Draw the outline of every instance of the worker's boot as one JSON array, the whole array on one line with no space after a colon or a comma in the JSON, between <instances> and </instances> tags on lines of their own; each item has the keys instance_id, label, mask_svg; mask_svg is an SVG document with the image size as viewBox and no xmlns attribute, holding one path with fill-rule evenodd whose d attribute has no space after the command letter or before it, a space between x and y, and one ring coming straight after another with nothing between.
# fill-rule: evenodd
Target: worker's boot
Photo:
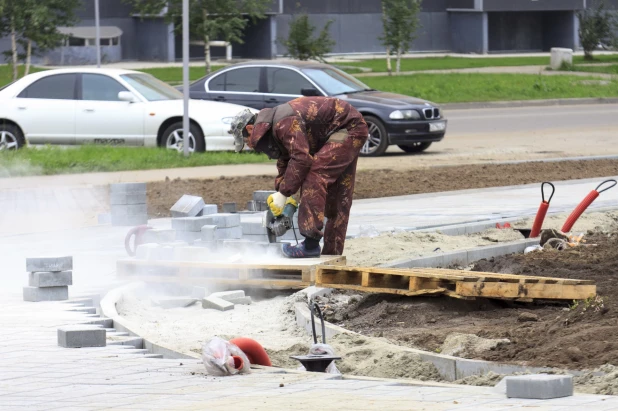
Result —
<instances>
[{"instance_id":1,"label":"worker's boot","mask_svg":"<svg viewBox=\"0 0 618 411\"><path fill-rule=\"evenodd\" d=\"M284 255L290 258L311 258L320 257L321 251L319 244L316 240L310 239L306 239L305 241L297 245L293 245L288 243L284 244L282 250Z\"/></svg>"}]
</instances>

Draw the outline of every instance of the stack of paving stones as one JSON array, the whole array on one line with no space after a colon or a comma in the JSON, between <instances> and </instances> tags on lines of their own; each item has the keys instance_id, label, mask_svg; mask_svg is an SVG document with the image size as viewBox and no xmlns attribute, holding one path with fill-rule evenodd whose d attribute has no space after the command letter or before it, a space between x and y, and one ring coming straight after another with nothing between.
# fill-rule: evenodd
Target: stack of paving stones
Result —
<instances>
[{"instance_id":1,"label":"stack of paving stones","mask_svg":"<svg viewBox=\"0 0 618 411\"><path fill-rule=\"evenodd\" d=\"M68 300L68 286L72 284L72 257L68 256L64 257L38 258L26 258L26 270L29 274L29 285L23 288L23 297L24 301L34 302L47 301L61 301Z\"/></svg>"},{"instance_id":2,"label":"stack of paving stones","mask_svg":"<svg viewBox=\"0 0 618 411\"><path fill-rule=\"evenodd\" d=\"M262 211L267 211L269 208L267 202L269 196L276 193L276 191L257 190L253 194L253 200L247 203L247 210L259 212Z\"/></svg>"},{"instance_id":3,"label":"stack of paving stones","mask_svg":"<svg viewBox=\"0 0 618 411\"><path fill-rule=\"evenodd\" d=\"M119 183L110 185L111 224L114 226L134 226L147 224L148 219L147 212L147 208L146 183Z\"/></svg>"},{"instance_id":4,"label":"stack of paving stones","mask_svg":"<svg viewBox=\"0 0 618 411\"><path fill-rule=\"evenodd\" d=\"M201 242L207 244L212 244L223 245L224 240L240 240L243 234L241 224L240 214L234 213L219 213L205 216L204 223L201 228Z\"/></svg>"},{"instance_id":5,"label":"stack of paving stones","mask_svg":"<svg viewBox=\"0 0 618 411\"><path fill-rule=\"evenodd\" d=\"M183 195L179 201L171 208L172 220L172 228L175 232L175 240L182 241L192 244L196 241L201 240L202 236L202 227L208 224L207 217L217 213L217 206L214 204L206 204L201 197L188 195Z\"/></svg>"}]
</instances>

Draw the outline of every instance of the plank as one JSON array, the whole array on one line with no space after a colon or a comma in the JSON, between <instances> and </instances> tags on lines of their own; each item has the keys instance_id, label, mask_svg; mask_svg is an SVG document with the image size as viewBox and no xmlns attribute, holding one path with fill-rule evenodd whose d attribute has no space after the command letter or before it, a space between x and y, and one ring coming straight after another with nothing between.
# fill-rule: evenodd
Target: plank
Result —
<instances>
[{"instance_id":1,"label":"plank","mask_svg":"<svg viewBox=\"0 0 618 411\"><path fill-rule=\"evenodd\" d=\"M413 291L402 289L390 289L371 287L365 287L361 285L335 284L325 284L320 284L320 287L353 290L371 293L387 293L408 296L436 295L442 294L449 290L440 288L436 289L424 290Z\"/></svg>"},{"instance_id":2,"label":"plank","mask_svg":"<svg viewBox=\"0 0 618 411\"><path fill-rule=\"evenodd\" d=\"M474 282L457 282L455 291L458 295L467 296L495 298L516 298L539 299L555 299L576 300L585 299L596 295L596 285L576 285L554 284L517 283L495 282Z\"/></svg>"}]
</instances>

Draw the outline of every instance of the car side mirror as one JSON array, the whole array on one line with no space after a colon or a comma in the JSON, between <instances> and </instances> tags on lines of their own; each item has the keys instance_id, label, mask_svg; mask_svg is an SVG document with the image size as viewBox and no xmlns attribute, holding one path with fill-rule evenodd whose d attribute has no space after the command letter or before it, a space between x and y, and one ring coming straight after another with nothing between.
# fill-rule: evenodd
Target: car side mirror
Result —
<instances>
[{"instance_id":1,"label":"car side mirror","mask_svg":"<svg viewBox=\"0 0 618 411\"><path fill-rule=\"evenodd\" d=\"M128 103L133 103L137 102L137 100L134 94L128 91L122 91L118 93L118 99L121 101L130 102Z\"/></svg>"},{"instance_id":2,"label":"car side mirror","mask_svg":"<svg viewBox=\"0 0 618 411\"><path fill-rule=\"evenodd\" d=\"M320 96L321 94L314 88L304 88L300 90L302 95L307 97L314 96Z\"/></svg>"}]
</instances>

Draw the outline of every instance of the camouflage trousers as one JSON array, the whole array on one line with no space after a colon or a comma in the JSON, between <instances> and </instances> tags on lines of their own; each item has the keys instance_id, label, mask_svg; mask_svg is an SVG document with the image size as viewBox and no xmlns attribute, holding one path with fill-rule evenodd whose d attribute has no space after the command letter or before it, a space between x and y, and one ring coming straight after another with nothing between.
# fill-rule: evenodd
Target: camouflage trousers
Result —
<instances>
[{"instance_id":1,"label":"camouflage trousers","mask_svg":"<svg viewBox=\"0 0 618 411\"><path fill-rule=\"evenodd\" d=\"M301 187L301 193L298 218L300 233L305 237L319 240L324 237L323 255L342 255L353 197L357 162L360 150L368 138L368 128L364 121L353 128L334 133L324 146L316 153L310 170ZM324 217L328 219L323 235Z\"/></svg>"}]
</instances>

